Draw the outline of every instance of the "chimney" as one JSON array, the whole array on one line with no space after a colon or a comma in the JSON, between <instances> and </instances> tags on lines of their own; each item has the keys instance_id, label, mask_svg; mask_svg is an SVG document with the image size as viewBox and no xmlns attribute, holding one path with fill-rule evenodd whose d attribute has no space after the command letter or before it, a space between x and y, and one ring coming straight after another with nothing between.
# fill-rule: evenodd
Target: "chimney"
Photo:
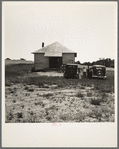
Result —
<instances>
[{"instance_id":1,"label":"chimney","mask_svg":"<svg viewBox=\"0 0 119 149\"><path fill-rule=\"evenodd\" d=\"M44 42L42 42L42 47L44 47Z\"/></svg>"}]
</instances>

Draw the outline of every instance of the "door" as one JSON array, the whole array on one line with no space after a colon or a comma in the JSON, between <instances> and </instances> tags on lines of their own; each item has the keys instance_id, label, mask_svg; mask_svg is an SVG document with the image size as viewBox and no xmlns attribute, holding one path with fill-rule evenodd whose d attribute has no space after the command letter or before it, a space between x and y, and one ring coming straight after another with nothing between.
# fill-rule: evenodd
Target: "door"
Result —
<instances>
[{"instance_id":1,"label":"door","mask_svg":"<svg viewBox=\"0 0 119 149\"><path fill-rule=\"evenodd\" d=\"M52 68L60 68L62 64L62 57L49 57L49 67Z\"/></svg>"}]
</instances>

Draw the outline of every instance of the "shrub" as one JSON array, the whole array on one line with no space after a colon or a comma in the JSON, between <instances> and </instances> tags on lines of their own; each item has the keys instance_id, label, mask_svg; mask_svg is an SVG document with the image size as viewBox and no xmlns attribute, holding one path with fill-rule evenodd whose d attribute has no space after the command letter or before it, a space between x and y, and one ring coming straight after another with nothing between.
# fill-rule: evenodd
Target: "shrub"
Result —
<instances>
[{"instance_id":1,"label":"shrub","mask_svg":"<svg viewBox=\"0 0 119 149\"><path fill-rule=\"evenodd\" d=\"M113 90L112 89L107 87L108 88L105 88L101 89L101 92L106 93L104 92L109 93L113 92Z\"/></svg>"},{"instance_id":2,"label":"shrub","mask_svg":"<svg viewBox=\"0 0 119 149\"><path fill-rule=\"evenodd\" d=\"M48 98L49 96L53 96L53 93L47 93L49 94L45 94L42 96Z\"/></svg>"},{"instance_id":3,"label":"shrub","mask_svg":"<svg viewBox=\"0 0 119 149\"><path fill-rule=\"evenodd\" d=\"M101 93L102 99L106 100L108 96L106 93L102 93L102 95Z\"/></svg>"},{"instance_id":4,"label":"shrub","mask_svg":"<svg viewBox=\"0 0 119 149\"><path fill-rule=\"evenodd\" d=\"M29 88L27 86L23 89L28 90Z\"/></svg>"},{"instance_id":5,"label":"shrub","mask_svg":"<svg viewBox=\"0 0 119 149\"><path fill-rule=\"evenodd\" d=\"M66 87L65 83L61 82L59 82L58 84L58 88L59 87L61 88Z\"/></svg>"},{"instance_id":6,"label":"shrub","mask_svg":"<svg viewBox=\"0 0 119 149\"><path fill-rule=\"evenodd\" d=\"M100 105L101 102L104 102L102 98L96 98L98 99L93 98L95 99L91 99L91 104L96 105Z\"/></svg>"},{"instance_id":7,"label":"shrub","mask_svg":"<svg viewBox=\"0 0 119 149\"><path fill-rule=\"evenodd\" d=\"M13 103L16 103L16 100L14 98Z\"/></svg>"},{"instance_id":8,"label":"shrub","mask_svg":"<svg viewBox=\"0 0 119 149\"><path fill-rule=\"evenodd\" d=\"M33 104L38 105L43 105L43 102L36 102Z\"/></svg>"},{"instance_id":9,"label":"shrub","mask_svg":"<svg viewBox=\"0 0 119 149\"><path fill-rule=\"evenodd\" d=\"M33 66L31 69L31 72L35 72L35 68Z\"/></svg>"},{"instance_id":10,"label":"shrub","mask_svg":"<svg viewBox=\"0 0 119 149\"><path fill-rule=\"evenodd\" d=\"M89 91L87 94L87 97L91 97L92 95L91 91L90 93Z\"/></svg>"},{"instance_id":11,"label":"shrub","mask_svg":"<svg viewBox=\"0 0 119 149\"><path fill-rule=\"evenodd\" d=\"M99 90L99 86L98 85L94 87L96 90Z\"/></svg>"},{"instance_id":12,"label":"shrub","mask_svg":"<svg viewBox=\"0 0 119 149\"><path fill-rule=\"evenodd\" d=\"M78 92L77 95L77 97L84 97L84 95L80 92Z\"/></svg>"},{"instance_id":13,"label":"shrub","mask_svg":"<svg viewBox=\"0 0 119 149\"><path fill-rule=\"evenodd\" d=\"M83 86L81 86L80 89L85 89L85 87Z\"/></svg>"},{"instance_id":14,"label":"shrub","mask_svg":"<svg viewBox=\"0 0 119 149\"><path fill-rule=\"evenodd\" d=\"M51 121L52 118L49 116L47 116L46 119L50 121Z\"/></svg>"},{"instance_id":15,"label":"shrub","mask_svg":"<svg viewBox=\"0 0 119 149\"><path fill-rule=\"evenodd\" d=\"M90 112L86 115L92 118L94 118L98 120L99 121L101 121L102 114L100 110L98 109L93 109L92 112Z\"/></svg>"},{"instance_id":16,"label":"shrub","mask_svg":"<svg viewBox=\"0 0 119 149\"><path fill-rule=\"evenodd\" d=\"M30 111L29 113L32 117L34 115L33 111Z\"/></svg>"},{"instance_id":17,"label":"shrub","mask_svg":"<svg viewBox=\"0 0 119 149\"><path fill-rule=\"evenodd\" d=\"M39 82L38 84L39 88L43 88L44 87L44 83L43 82Z\"/></svg>"},{"instance_id":18,"label":"shrub","mask_svg":"<svg viewBox=\"0 0 119 149\"><path fill-rule=\"evenodd\" d=\"M18 118L23 118L23 113L22 112L18 112L17 115Z\"/></svg>"},{"instance_id":19,"label":"shrub","mask_svg":"<svg viewBox=\"0 0 119 149\"><path fill-rule=\"evenodd\" d=\"M5 86L11 86L11 83L9 82L5 82Z\"/></svg>"},{"instance_id":20,"label":"shrub","mask_svg":"<svg viewBox=\"0 0 119 149\"><path fill-rule=\"evenodd\" d=\"M92 87L92 84L87 84L87 87Z\"/></svg>"},{"instance_id":21,"label":"shrub","mask_svg":"<svg viewBox=\"0 0 119 149\"><path fill-rule=\"evenodd\" d=\"M30 92L33 92L35 90L32 88L30 88L26 86L24 89Z\"/></svg>"},{"instance_id":22,"label":"shrub","mask_svg":"<svg viewBox=\"0 0 119 149\"><path fill-rule=\"evenodd\" d=\"M28 89L28 91L33 92L35 90L31 88L32 89Z\"/></svg>"},{"instance_id":23,"label":"shrub","mask_svg":"<svg viewBox=\"0 0 119 149\"><path fill-rule=\"evenodd\" d=\"M86 83L81 83L82 86L86 86Z\"/></svg>"},{"instance_id":24,"label":"shrub","mask_svg":"<svg viewBox=\"0 0 119 149\"><path fill-rule=\"evenodd\" d=\"M10 111L7 115L7 121L11 121L14 117L12 111L11 113L11 109Z\"/></svg>"},{"instance_id":25,"label":"shrub","mask_svg":"<svg viewBox=\"0 0 119 149\"><path fill-rule=\"evenodd\" d=\"M24 105L22 105L21 107L23 110L24 106Z\"/></svg>"}]
</instances>

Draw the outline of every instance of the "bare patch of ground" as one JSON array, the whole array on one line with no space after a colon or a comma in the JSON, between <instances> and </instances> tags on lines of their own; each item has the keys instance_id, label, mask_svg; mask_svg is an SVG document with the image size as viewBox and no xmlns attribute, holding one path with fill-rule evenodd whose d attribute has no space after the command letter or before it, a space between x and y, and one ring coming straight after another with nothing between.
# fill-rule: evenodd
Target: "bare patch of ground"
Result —
<instances>
[{"instance_id":1,"label":"bare patch of ground","mask_svg":"<svg viewBox=\"0 0 119 149\"><path fill-rule=\"evenodd\" d=\"M47 72L37 72L37 75L42 76L63 76L63 73L55 71L49 71Z\"/></svg>"}]
</instances>

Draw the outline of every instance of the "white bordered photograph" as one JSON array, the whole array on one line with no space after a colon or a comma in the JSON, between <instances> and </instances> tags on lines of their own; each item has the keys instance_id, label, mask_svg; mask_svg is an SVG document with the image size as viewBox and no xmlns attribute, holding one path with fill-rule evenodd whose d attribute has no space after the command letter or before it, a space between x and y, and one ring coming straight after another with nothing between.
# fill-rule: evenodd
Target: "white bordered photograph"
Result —
<instances>
[{"instance_id":1,"label":"white bordered photograph","mask_svg":"<svg viewBox=\"0 0 119 149\"><path fill-rule=\"evenodd\" d=\"M3 138L5 147L9 146L8 140L5 142L6 135L5 128L13 130L14 124L16 131L19 127L18 134L22 125L22 129L31 126L54 128L61 129L65 126L73 128L76 124L77 130L82 129L81 135L84 136L83 132L84 128L88 127L87 132L91 129L98 126L100 132L106 131L110 130L109 134L112 135L114 140L109 141L104 139L102 145L104 148L106 143L110 143L106 147L116 147L117 107L117 83L117 57L117 2L68 2L62 2L58 1L54 2L41 1L37 2L11 2L2 2L2 47L3 87L2 110ZM20 147L20 144L16 146L16 142L12 142L10 146ZM81 142L81 147L89 147L89 145ZM80 143L75 143L74 147L80 147ZM70 145L65 145L57 147L69 147ZM21 145L22 147L31 147L27 145ZM48 147L48 145L41 145L43 147ZM96 146L100 147L98 142ZM108 129L112 126L112 130ZM35 130L36 133L39 129ZM31 142L27 144L33 144ZM39 145L35 145L36 148ZM94 131L94 136L96 135Z\"/></svg>"}]
</instances>

